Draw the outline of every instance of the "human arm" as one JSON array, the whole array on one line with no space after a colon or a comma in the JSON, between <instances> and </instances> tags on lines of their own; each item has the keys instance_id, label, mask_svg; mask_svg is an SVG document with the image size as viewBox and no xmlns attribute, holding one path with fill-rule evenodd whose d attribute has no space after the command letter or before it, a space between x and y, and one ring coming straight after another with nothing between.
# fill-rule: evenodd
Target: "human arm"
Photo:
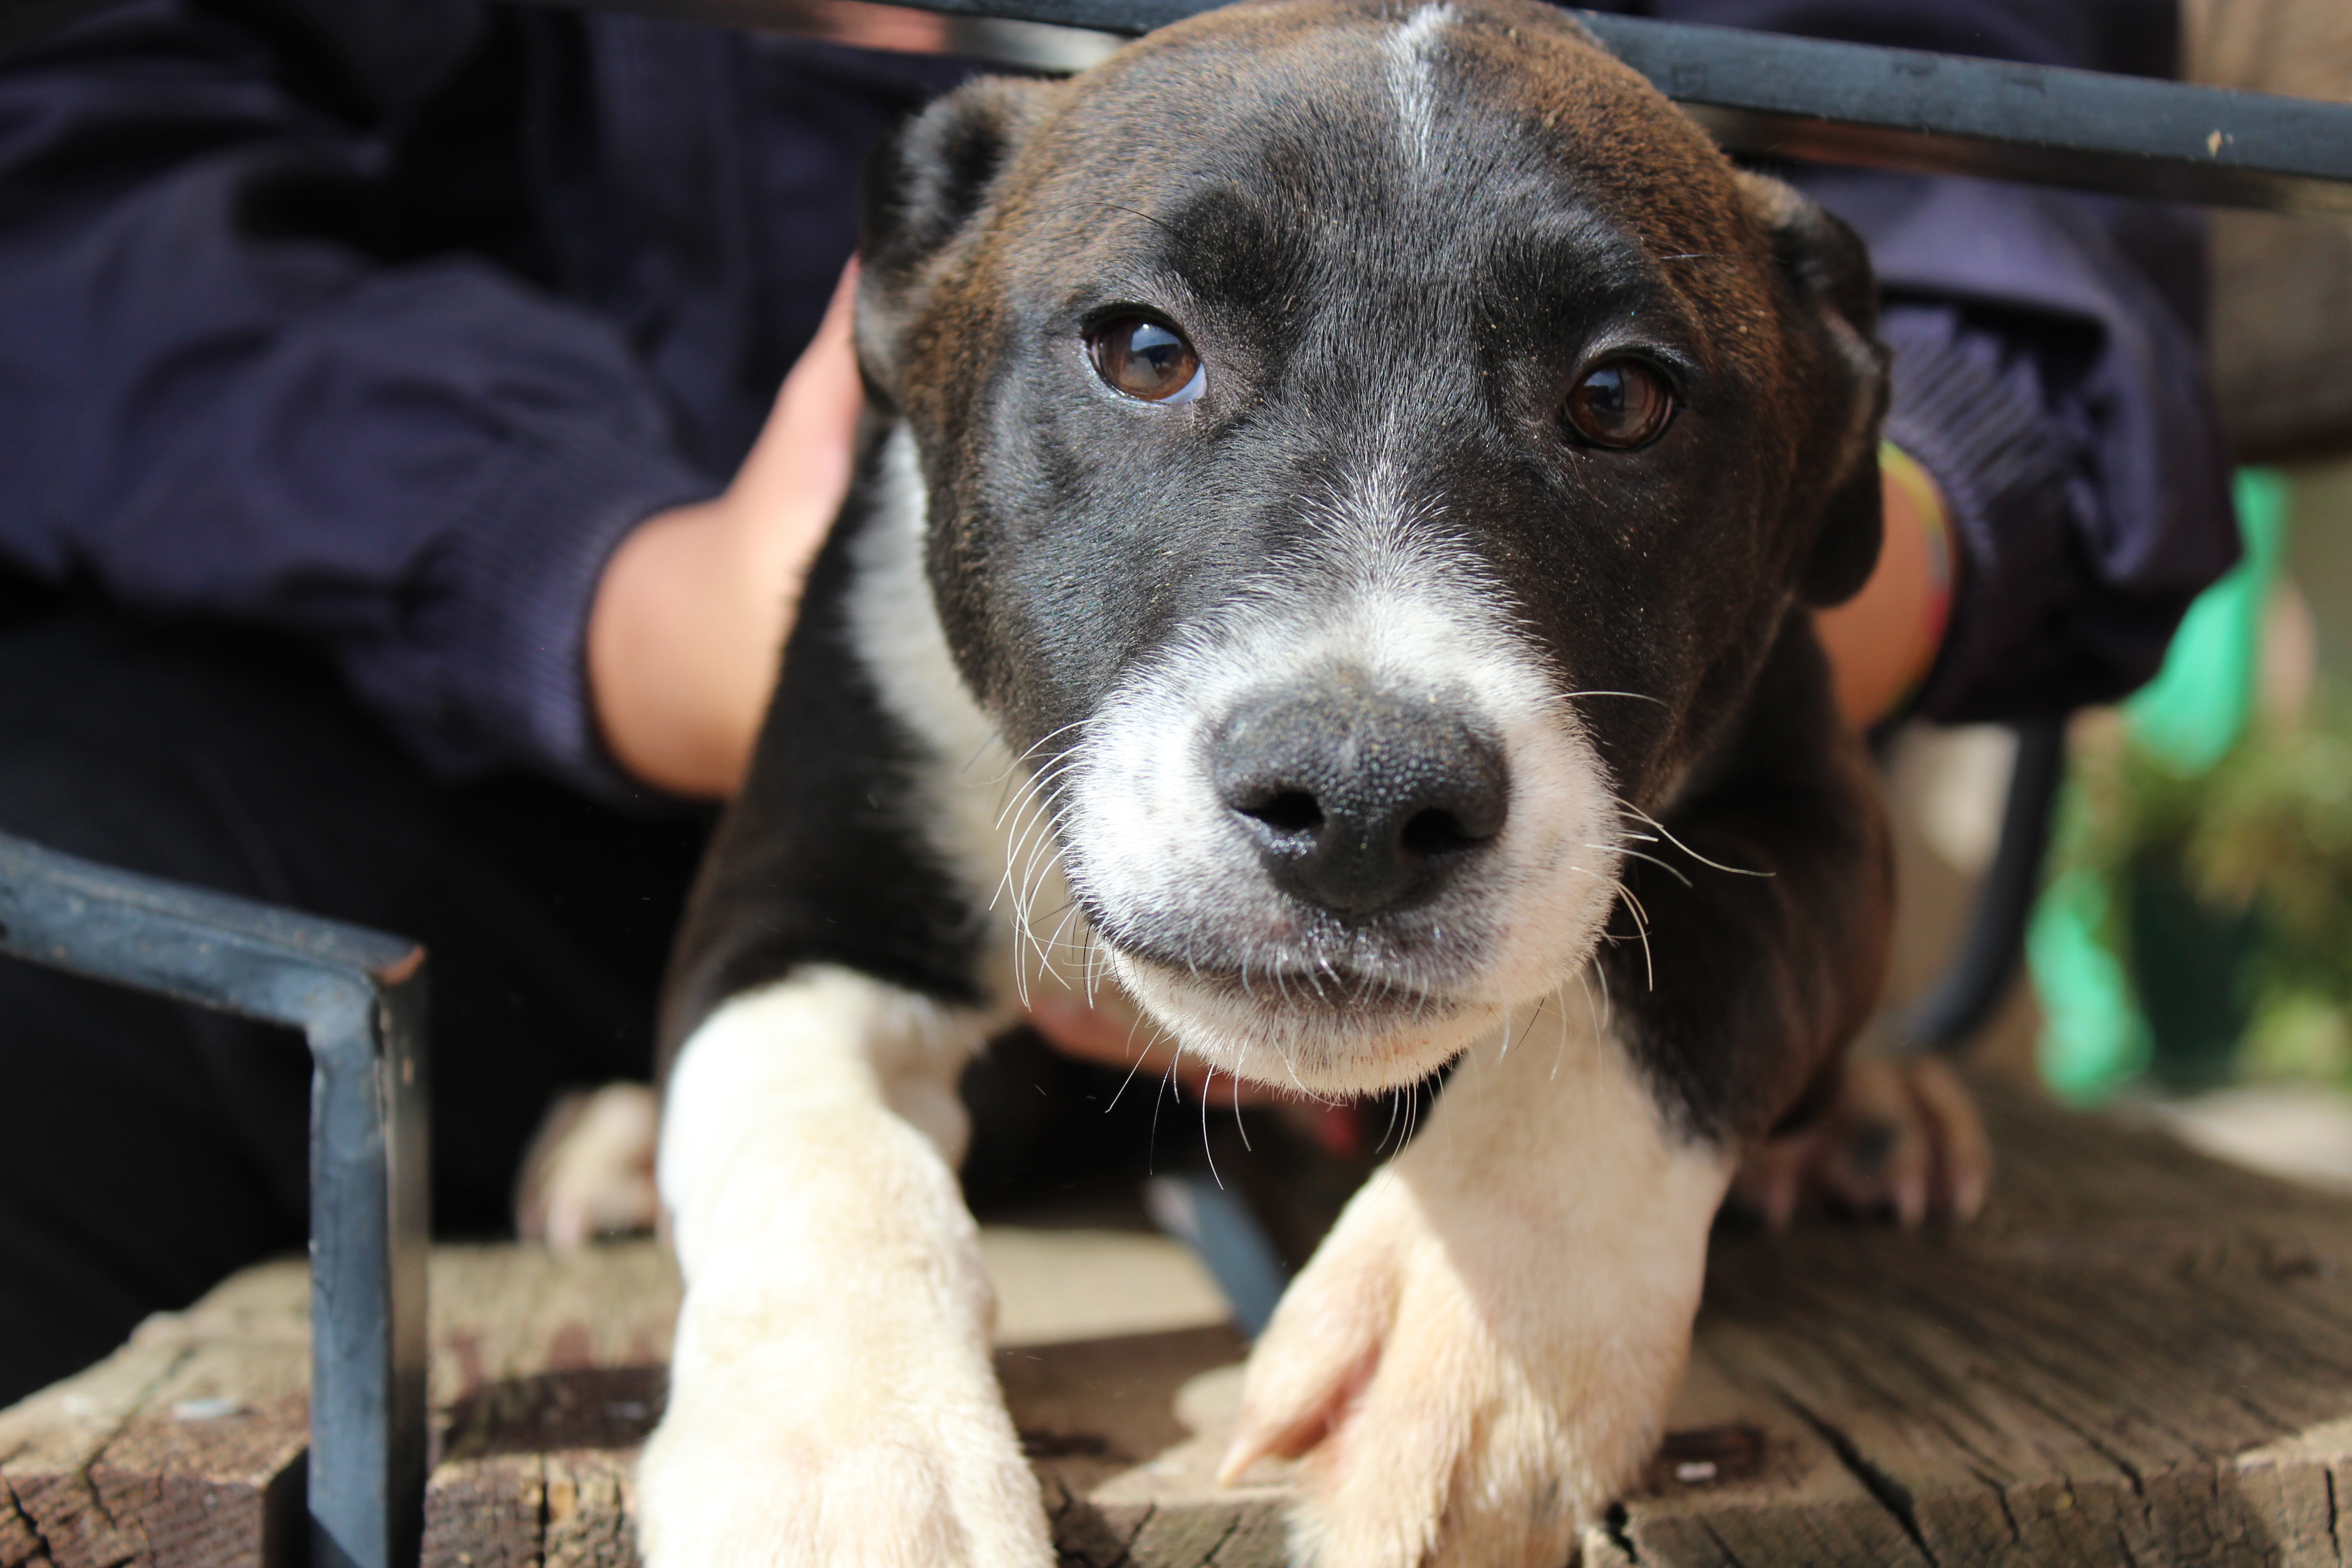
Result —
<instances>
[{"instance_id":1,"label":"human arm","mask_svg":"<svg viewBox=\"0 0 2352 1568\"><path fill-rule=\"evenodd\" d=\"M716 498L662 512L631 531L613 552L595 592L585 638L588 679L598 726L612 754L635 778L675 794L716 798L731 796L744 777L803 579L847 488L860 389L850 331L855 265L844 276L818 332L783 384L761 437L727 490Z\"/></svg>"},{"instance_id":2,"label":"human arm","mask_svg":"<svg viewBox=\"0 0 2352 1568\"><path fill-rule=\"evenodd\" d=\"M1960 556L1948 526L1947 504L1932 476L1899 449L1885 446L1881 452L1884 539L1878 563L1861 590L1844 604L1815 613L1815 628L1829 661L1840 711L1855 728L1866 730L1895 712L1924 683L1940 651Z\"/></svg>"},{"instance_id":3,"label":"human arm","mask_svg":"<svg viewBox=\"0 0 2352 1568\"><path fill-rule=\"evenodd\" d=\"M404 249L383 238L391 128L436 89L419 54L467 55L470 6L347 5L399 30L401 69L344 95L305 96L289 85L283 38L163 0L148 0L96 16L0 72L0 276L11 303L0 319L1 560L52 584L85 584L136 614L231 619L288 631L325 648L365 704L445 777L525 765L609 795L632 787L604 757L589 718L581 644L590 600L610 552L646 517L715 494L721 484L678 447L674 407L622 329L475 251Z\"/></svg>"}]
</instances>

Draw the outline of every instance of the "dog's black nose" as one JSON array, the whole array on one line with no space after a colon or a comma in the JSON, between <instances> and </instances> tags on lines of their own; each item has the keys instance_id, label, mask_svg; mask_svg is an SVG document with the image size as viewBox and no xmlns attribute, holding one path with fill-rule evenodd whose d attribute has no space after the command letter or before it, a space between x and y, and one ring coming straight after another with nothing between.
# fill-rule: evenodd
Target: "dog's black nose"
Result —
<instances>
[{"instance_id":1,"label":"dog's black nose","mask_svg":"<svg viewBox=\"0 0 2352 1568\"><path fill-rule=\"evenodd\" d=\"M1507 811L1508 781L1499 748L1433 702L1370 693L1336 682L1326 689L1288 690L1245 703L1228 718L1215 742L1213 779L1221 797L1249 832L1275 883L1295 896L1344 915L1365 916L1403 910L1434 896L1452 872L1500 832Z\"/></svg>"}]
</instances>

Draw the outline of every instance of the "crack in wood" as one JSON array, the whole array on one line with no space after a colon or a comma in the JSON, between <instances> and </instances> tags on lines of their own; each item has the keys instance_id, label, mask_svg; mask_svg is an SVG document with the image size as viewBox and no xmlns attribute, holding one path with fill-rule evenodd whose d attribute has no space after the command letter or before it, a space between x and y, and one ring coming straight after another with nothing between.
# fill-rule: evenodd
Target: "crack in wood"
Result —
<instances>
[{"instance_id":1,"label":"crack in wood","mask_svg":"<svg viewBox=\"0 0 2352 1568\"><path fill-rule=\"evenodd\" d=\"M1132 1568L1132 1556L1134 1546L1150 1522L1157 1510L1155 1506L1147 1505L1131 1531L1118 1543L1117 1551L1106 1568Z\"/></svg>"},{"instance_id":2,"label":"crack in wood","mask_svg":"<svg viewBox=\"0 0 2352 1568\"><path fill-rule=\"evenodd\" d=\"M1971 1466L1970 1472L1985 1487L1995 1501L2012 1546L2023 1548L2024 1535L2011 1505L2007 1483Z\"/></svg>"},{"instance_id":3,"label":"crack in wood","mask_svg":"<svg viewBox=\"0 0 2352 1568\"><path fill-rule=\"evenodd\" d=\"M42 1478L52 1506L0 1475L14 1516L37 1543L34 1553L23 1560L26 1568L40 1563L89 1560L104 1568L145 1555L145 1533L129 1531L117 1520L93 1474L141 1412L195 1352L183 1347L162 1360L151 1373L112 1402L111 1418L83 1430L58 1434L75 1454L68 1467ZM93 1553L85 1542L81 1551L68 1553L56 1544L69 1527L81 1535L96 1534L121 1552L119 1557ZM37 1444L28 1440L14 1448L3 1465L17 1465L36 1451ZM95 1516L100 1531L76 1525L76 1515ZM62 1415L74 1394L60 1400ZM66 1414L66 1421L87 1419Z\"/></svg>"},{"instance_id":4,"label":"crack in wood","mask_svg":"<svg viewBox=\"0 0 2352 1568\"><path fill-rule=\"evenodd\" d=\"M1720 1553L1723 1560L1731 1568L1746 1568L1739 1556L1710 1521L1701 1521L1701 1527L1707 1538Z\"/></svg>"},{"instance_id":5,"label":"crack in wood","mask_svg":"<svg viewBox=\"0 0 2352 1568\"><path fill-rule=\"evenodd\" d=\"M1157 1504L1146 1504L1134 1527L1119 1544L1113 1568L1132 1568L1134 1550L1144 1532L1158 1515L1159 1510Z\"/></svg>"},{"instance_id":6,"label":"crack in wood","mask_svg":"<svg viewBox=\"0 0 2352 1568\"><path fill-rule=\"evenodd\" d=\"M32 1543L31 1550L21 1558L27 1565L54 1562L58 1553L38 1523L24 1507L4 1476L0 1476L0 1501L7 1506L6 1517L0 1520L0 1526L12 1522L19 1528L22 1537ZM0 1547L7 1547L6 1531L0 1529Z\"/></svg>"},{"instance_id":7,"label":"crack in wood","mask_svg":"<svg viewBox=\"0 0 2352 1568\"><path fill-rule=\"evenodd\" d=\"M1931 1568L1940 1568L1938 1556L1929 1545L1920 1527L1911 1494L1889 1474L1865 1458L1849 1435L1782 1389L1780 1395L1783 1403L1812 1428L1842 1463L1895 1520Z\"/></svg>"},{"instance_id":8,"label":"crack in wood","mask_svg":"<svg viewBox=\"0 0 2352 1568\"><path fill-rule=\"evenodd\" d=\"M1228 1521L1223 1532L1206 1550L1201 1558L1200 1568L1215 1568L1216 1559L1224 1547L1239 1531L1246 1516L1237 1513Z\"/></svg>"}]
</instances>

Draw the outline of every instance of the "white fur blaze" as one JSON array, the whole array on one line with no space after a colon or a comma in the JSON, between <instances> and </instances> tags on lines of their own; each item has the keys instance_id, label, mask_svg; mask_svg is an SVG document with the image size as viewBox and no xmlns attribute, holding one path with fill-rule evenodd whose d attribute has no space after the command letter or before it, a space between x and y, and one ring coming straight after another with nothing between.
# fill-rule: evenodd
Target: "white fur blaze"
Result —
<instances>
[{"instance_id":1,"label":"white fur blaze","mask_svg":"<svg viewBox=\"0 0 2352 1568\"><path fill-rule=\"evenodd\" d=\"M1286 1296L1253 1356L1229 1475L1269 1453L1307 1453L1293 1532L1296 1561L1338 1568L1555 1568L1571 1556L1580 1535L1653 1452L1685 1362L1703 1276L1706 1235L1731 1171L1727 1156L1671 1132L1649 1090L1571 991L1499 1057L1485 1043L1458 1069L1417 1142L1360 1192Z\"/></svg>"},{"instance_id":2,"label":"white fur blaze","mask_svg":"<svg viewBox=\"0 0 2352 1568\"><path fill-rule=\"evenodd\" d=\"M1410 166L1418 171L1429 163L1436 111L1437 89L1433 78L1433 57L1443 31L1458 18L1451 5L1424 3L1383 39L1391 92L1396 110L1401 147Z\"/></svg>"},{"instance_id":3,"label":"white fur blaze","mask_svg":"<svg viewBox=\"0 0 2352 1568\"><path fill-rule=\"evenodd\" d=\"M981 1037L976 1021L845 970L814 968L728 1002L689 1038L669 1079L658 1176L687 1288L673 1358L670 1403L640 1465L639 1537L648 1568L761 1568L844 1563L1043 1568L1053 1560L1036 1488L998 1393L989 1355L992 1298L953 1170L965 1131L955 1076Z\"/></svg>"}]
</instances>

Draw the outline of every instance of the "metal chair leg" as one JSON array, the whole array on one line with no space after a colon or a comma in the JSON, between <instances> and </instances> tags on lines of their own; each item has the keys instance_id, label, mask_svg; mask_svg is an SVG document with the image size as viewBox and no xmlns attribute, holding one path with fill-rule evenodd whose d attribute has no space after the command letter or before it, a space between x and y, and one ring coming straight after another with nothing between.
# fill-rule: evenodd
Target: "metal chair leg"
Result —
<instances>
[{"instance_id":1,"label":"metal chair leg","mask_svg":"<svg viewBox=\"0 0 2352 1568\"><path fill-rule=\"evenodd\" d=\"M303 1031L312 1052L310 1242L312 1360L308 1483L314 1568L407 1568L418 1560L425 1453L427 1169L424 949L407 940L94 864L0 834L0 951L46 965Z\"/></svg>"}]
</instances>

